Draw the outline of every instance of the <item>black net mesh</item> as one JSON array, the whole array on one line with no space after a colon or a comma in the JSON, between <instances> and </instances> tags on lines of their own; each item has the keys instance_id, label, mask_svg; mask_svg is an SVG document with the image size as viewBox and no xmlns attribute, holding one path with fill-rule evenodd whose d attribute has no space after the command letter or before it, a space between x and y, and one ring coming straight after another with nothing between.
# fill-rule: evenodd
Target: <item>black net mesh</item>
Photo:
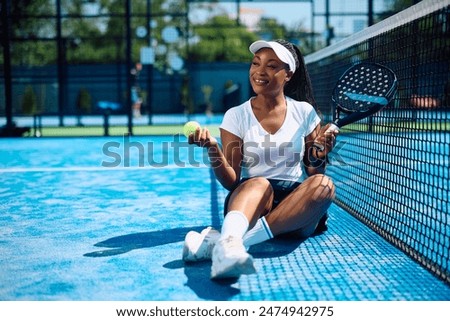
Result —
<instances>
[{"instance_id":1,"label":"black net mesh","mask_svg":"<svg viewBox=\"0 0 450 321\"><path fill-rule=\"evenodd\" d=\"M318 107L325 123L332 120L331 95L334 85L342 73L355 63L367 61L386 65L394 71L398 78L398 92L389 105L376 114L343 128L336 147L331 155L328 173L332 176L337 187L337 202L346 209L444 280L450 283L450 250L449 177L450 133L450 79L449 68L450 46L450 21L448 1L424 1L339 43L306 57L313 84Z\"/></svg>"}]
</instances>

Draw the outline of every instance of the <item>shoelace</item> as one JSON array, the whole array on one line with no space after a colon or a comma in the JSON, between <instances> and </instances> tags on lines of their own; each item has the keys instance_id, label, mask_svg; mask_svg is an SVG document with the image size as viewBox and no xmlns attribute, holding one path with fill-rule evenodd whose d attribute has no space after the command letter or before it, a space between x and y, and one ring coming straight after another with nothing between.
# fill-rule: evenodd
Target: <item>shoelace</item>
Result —
<instances>
[{"instance_id":1,"label":"shoelace","mask_svg":"<svg viewBox=\"0 0 450 321\"><path fill-rule=\"evenodd\" d=\"M223 246L230 249L237 249L241 250L243 248L243 244L239 240L232 236L230 236L228 237L221 242L223 242Z\"/></svg>"}]
</instances>

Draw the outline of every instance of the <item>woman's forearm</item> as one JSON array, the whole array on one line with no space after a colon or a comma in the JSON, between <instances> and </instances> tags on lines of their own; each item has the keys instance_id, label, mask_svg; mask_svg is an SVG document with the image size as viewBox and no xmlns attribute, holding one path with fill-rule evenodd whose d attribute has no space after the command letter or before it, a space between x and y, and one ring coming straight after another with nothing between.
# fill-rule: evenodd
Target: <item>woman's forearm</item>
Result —
<instances>
[{"instance_id":1,"label":"woman's forearm","mask_svg":"<svg viewBox=\"0 0 450 321\"><path fill-rule=\"evenodd\" d=\"M210 161L210 165L212 168L217 179L225 189L231 190L237 183L238 181L238 176L236 172L226 159L220 147L218 146L212 146L207 148L208 156Z\"/></svg>"}]
</instances>

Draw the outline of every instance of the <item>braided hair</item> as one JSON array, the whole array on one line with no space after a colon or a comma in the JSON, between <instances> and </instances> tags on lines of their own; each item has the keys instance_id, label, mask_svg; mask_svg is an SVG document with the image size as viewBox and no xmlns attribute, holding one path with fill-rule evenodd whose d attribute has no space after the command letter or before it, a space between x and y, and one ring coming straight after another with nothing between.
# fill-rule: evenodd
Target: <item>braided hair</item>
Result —
<instances>
[{"instance_id":1,"label":"braided hair","mask_svg":"<svg viewBox=\"0 0 450 321\"><path fill-rule=\"evenodd\" d=\"M316 108L316 103L314 98L311 81L304 60L303 56L301 52L298 47L287 41L282 39L278 39L274 41L282 45L291 52L295 60L296 69L290 81L285 85L284 90L284 94L296 100L301 101L306 101Z\"/></svg>"}]
</instances>

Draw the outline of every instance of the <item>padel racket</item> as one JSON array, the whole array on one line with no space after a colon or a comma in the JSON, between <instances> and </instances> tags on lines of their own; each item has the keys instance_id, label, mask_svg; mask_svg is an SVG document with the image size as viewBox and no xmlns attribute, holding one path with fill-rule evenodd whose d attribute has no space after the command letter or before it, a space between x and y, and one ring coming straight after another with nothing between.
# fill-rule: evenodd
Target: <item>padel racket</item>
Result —
<instances>
[{"instance_id":1,"label":"padel racket","mask_svg":"<svg viewBox=\"0 0 450 321\"><path fill-rule=\"evenodd\" d=\"M386 106L393 98L397 90L397 78L394 72L385 66L375 63L364 62L352 66L340 77L335 86L332 93L333 113L333 122L327 132L338 130L342 127L374 114ZM313 145L321 151L325 148L321 145L317 143Z\"/></svg>"}]
</instances>

